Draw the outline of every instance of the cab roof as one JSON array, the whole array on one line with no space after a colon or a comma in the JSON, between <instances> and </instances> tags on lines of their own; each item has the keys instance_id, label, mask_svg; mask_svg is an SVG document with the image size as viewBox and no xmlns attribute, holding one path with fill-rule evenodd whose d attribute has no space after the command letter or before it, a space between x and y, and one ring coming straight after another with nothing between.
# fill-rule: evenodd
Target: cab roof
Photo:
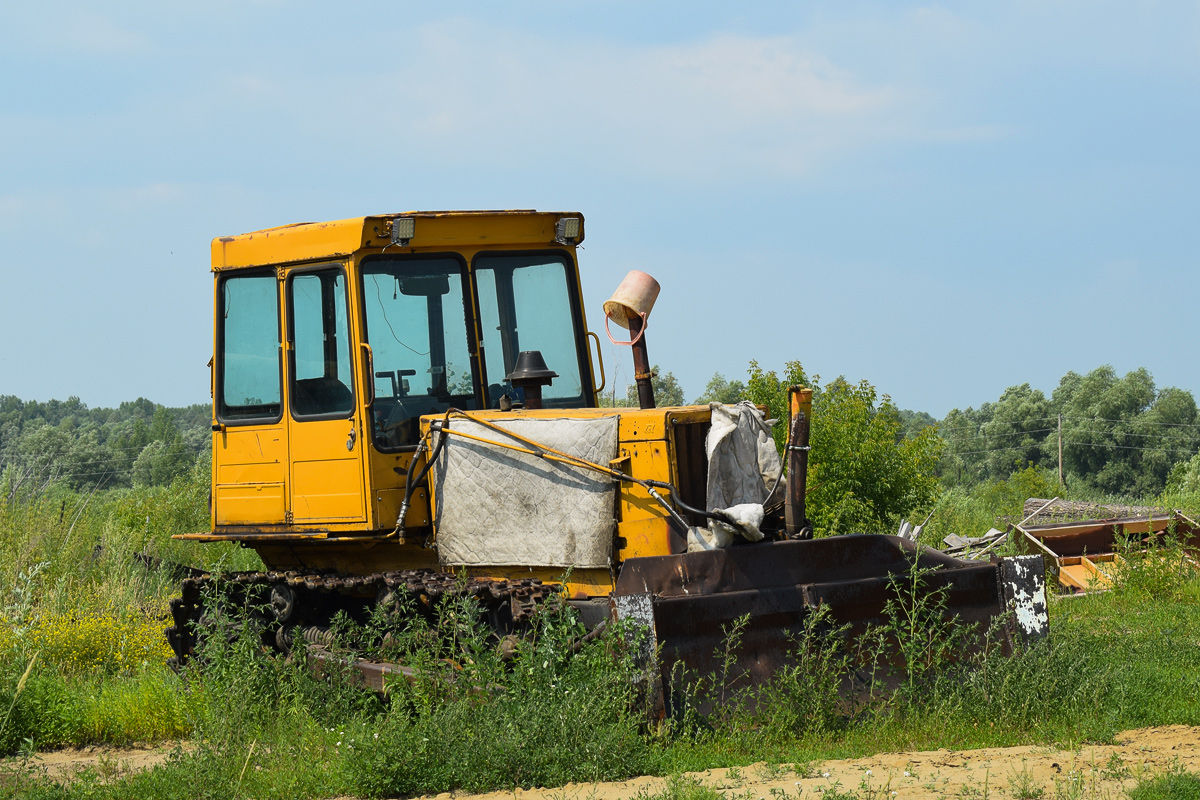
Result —
<instances>
[{"instance_id":1,"label":"cab roof","mask_svg":"<svg viewBox=\"0 0 1200 800\"><path fill-rule=\"evenodd\" d=\"M386 249L391 252L434 252L481 246L562 247L555 239L555 223L561 217L578 217L581 221L579 238L569 248L583 240L582 215L576 212L543 212L523 210L417 211L352 218L327 222L299 223L213 239L211 245L211 267L213 271L241 268L280 265L298 262L346 257L362 249ZM415 218L415 234L406 246L390 244L391 221L398 218Z\"/></svg>"}]
</instances>

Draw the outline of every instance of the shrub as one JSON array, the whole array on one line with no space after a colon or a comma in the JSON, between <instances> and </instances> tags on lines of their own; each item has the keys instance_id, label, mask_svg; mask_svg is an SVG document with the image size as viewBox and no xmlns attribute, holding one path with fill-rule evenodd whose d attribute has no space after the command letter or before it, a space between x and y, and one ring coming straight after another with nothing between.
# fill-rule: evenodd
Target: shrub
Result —
<instances>
[{"instance_id":1,"label":"shrub","mask_svg":"<svg viewBox=\"0 0 1200 800\"><path fill-rule=\"evenodd\" d=\"M108 674L129 673L146 667L165 663L172 653L163 634L164 620L156 616L149 616L135 610L102 612L52 613L39 617L30 632L28 646L40 652L45 662L68 674L97 673Z\"/></svg>"},{"instance_id":2,"label":"shrub","mask_svg":"<svg viewBox=\"0 0 1200 800\"><path fill-rule=\"evenodd\" d=\"M787 392L789 385L809 385L814 391L808 470L807 512L818 536L864 531L877 532L893 528L900 518L930 508L940 491L935 472L942 444L934 428L924 428L913 437L906 437L900 414L887 395L880 396L874 386L863 380L854 385L841 377L822 387L817 376L808 379L798 361L787 362L783 378L751 361L746 395L754 402L768 407L770 416L784 422L775 426L774 437L781 452L787 436L788 404Z\"/></svg>"}]
</instances>

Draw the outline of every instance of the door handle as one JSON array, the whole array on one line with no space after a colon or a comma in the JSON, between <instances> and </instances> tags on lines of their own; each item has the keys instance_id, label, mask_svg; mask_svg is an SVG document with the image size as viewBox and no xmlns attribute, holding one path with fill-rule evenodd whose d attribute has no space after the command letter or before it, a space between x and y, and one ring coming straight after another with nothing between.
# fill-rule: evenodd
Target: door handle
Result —
<instances>
[{"instance_id":1,"label":"door handle","mask_svg":"<svg viewBox=\"0 0 1200 800\"><path fill-rule=\"evenodd\" d=\"M356 429L354 426L354 421L351 420L352 427L351 427L346 444L346 448L348 451L352 451L355 445L356 437Z\"/></svg>"}]
</instances>

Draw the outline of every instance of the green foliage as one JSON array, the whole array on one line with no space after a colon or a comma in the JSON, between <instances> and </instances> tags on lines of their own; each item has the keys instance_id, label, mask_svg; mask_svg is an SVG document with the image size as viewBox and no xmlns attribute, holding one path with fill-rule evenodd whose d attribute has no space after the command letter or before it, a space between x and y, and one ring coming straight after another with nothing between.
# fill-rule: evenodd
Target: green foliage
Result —
<instances>
[{"instance_id":1,"label":"green foliage","mask_svg":"<svg viewBox=\"0 0 1200 800\"><path fill-rule=\"evenodd\" d=\"M920 433L923 429L934 427L938 424L936 419L931 415L925 412L903 409L899 409L898 412L904 433L905 438L913 438Z\"/></svg>"},{"instance_id":2,"label":"green foliage","mask_svg":"<svg viewBox=\"0 0 1200 800\"><path fill-rule=\"evenodd\" d=\"M1200 446L1200 432L1194 427L1198 416L1196 404L1190 392L1172 388L1157 391L1148 370L1138 369L1119 379L1110 366L1104 366L1084 376L1068 373L1054 394L1054 402L1061 408L1064 418L1063 438L1065 466L1070 474L1095 490L1115 494L1145 494L1161 491L1174 464L1185 459ZM1057 447L1056 435L1047 444Z\"/></svg>"},{"instance_id":3,"label":"green foliage","mask_svg":"<svg viewBox=\"0 0 1200 800\"><path fill-rule=\"evenodd\" d=\"M709 381L701 395L693 403L697 405L706 405L712 402L717 402L725 404L734 404L746 398L747 387L741 381L735 380L730 381L717 371Z\"/></svg>"},{"instance_id":4,"label":"green foliage","mask_svg":"<svg viewBox=\"0 0 1200 800\"><path fill-rule=\"evenodd\" d=\"M681 406L685 404L683 391L673 373L669 372L662 374L658 365L654 365L651 369L651 384L654 390L656 406L660 407L675 406ZM636 383L626 384L626 392L624 397L617 396L618 387L614 386L611 394L603 394L599 396L599 406L603 408L621 408L628 407L637 408L639 404Z\"/></svg>"},{"instance_id":5,"label":"green foliage","mask_svg":"<svg viewBox=\"0 0 1200 800\"><path fill-rule=\"evenodd\" d=\"M74 489L128 486L136 482L145 485L166 485L190 468L197 455L208 449L210 408L202 404L170 410L142 398L114 409L89 409L76 396L64 401L26 402L10 396L0 396L0 495L12 500L38 496L51 486L59 483Z\"/></svg>"},{"instance_id":6,"label":"green foliage","mask_svg":"<svg viewBox=\"0 0 1200 800\"><path fill-rule=\"evenodd\" d=\"M1169 473L1165 491L1171 495L1200 495L1200 453L1187 460L1178 462Z\"/></svg>"},{"instance_id":7,"label":"green foliage","mask_svg":"<svg viewBox=\"0 0 1200 800\"><path fill-rule=\"evenodd\" d=\"M1170 770L1165 774L1142 780L1128 792L1130 800L1200 800L1200 775L1177 767Z\"/></svg>"},{"instance_id":8,"label":"green foliage","mask_svg":"<svg viewBox=\"0 0 1200 800\"><path fill-rule=\"evenodd\" d=\"M658 365L654 365L651 369L651 384L654 389L656 407L681 406L685 404L684 393L675 376L670 372L662 373ZM626 396L623 402L618 401L616 404L635 408L639 406L636 382L627 385Z\"/></svg>"},{"instance_id":9,"label":"green foliage","mask_svg":"<svg viewBox=\"0 0 1200 800\"><path fill-rule=\"evenodd\" d=\"M956 484L969 484L1006 478L1010 473L1027 465L1040 463L1043 455L1042 445L1056 425L1055 412L1051 403L1040 390L1033 389L1028 383L1008 388L997 402L984 404L977 410L969 408L964 411L953 409L940 424L940 433L946 443L941 469Z\"/></svg>"},{"instance_id":10,"label":"green foliage","mask_svg":"<svg viewBox=\"0 0 1200 800\"><path fill-rule=\"evenodd\" d=\"M628 659L613 647L621 633L582 647L573 645L584 633L569 608L551 605L538 615L536 634L519 642L514 660L505 664L479 619L472 599L444 603L432 626L443 634L433 638L419 617L413 618L398 638L404 642L404 662L421 666L423 678L391 687L391 712L374 729L378 742L349 754L348 769L353 791L370 796L430 794L450 790L481 791L500 786L558 785L573 780L608 780L653 768L652 747L640 732ZM448 681L441 664L451 655L460 667Z\"/></svg>"},{"instance_id":11,"label":"green foliage","mask_svg":"<svg viewBox=\"0 0 1200 800\"><path fill-rule=\"evenodd\" d=\"M792 638L786 663L767 684L746 691L731 715L731 723L737 727L756 731L761 739L784 745L802 736L820 735L837 730L842 724L841 716L844 707L838 692L850 670L851 662L845 639L847 630L834 624L828 607L820 606L805 617L802 627Z\"/></svg>"},{"instance_id":12,"label":"green foliage","mask_svg":"<svg viewBox=\"0 0 1200 800\"><path fill-rule=\"evenodd\" d=\"M811 423L807 509L818 536L866 530L876 532L893 527L898 520L931 506L939 491L935 473L941 443L934 428L923 428L910 437L905 434L899 412L886 395L881 396L866 380L853 385L841 377L822 387L817 376L809 380L798 361L787 362L782 379L776 372L763 370L756 362L751 362L747 391L750 401L766 406L772 419L788 420L787 391L791 385L809 385L813 390L813 419ZM775 426L774 436L782 454L787 434L786 423Z\"/></svg>"},{"instance_id":13,"label":"green foliage","mask_svg":"<svg viewBox=\"0 0 1200 800\"><path fill-rule=\"evenodd\" d=\"M939 491L935 470L942 443L932 429L925 429L912 438L903 438L896 409L886 395L879 399L873 386L864 381L853 385L840 378L815 392L809 467L809 515L818 530L831 534L864 529L875 532L893 527L901 516L910 516L931 506Z\"/></svg>"},{"instance_id":14,"label":"green foliage","mask_svg":"<svg viewBox=\"0 0 1200 800\"><path fill-rule=\"evenodd\" d=\"M668 777L665 788L658 792L651 792L645 789L641 790L634 796L633 800L726 800L726 795L716 789L706 786L693 776L676 774Z\"/></svg>"},{"instance_id":15,"label":"green foliage","mask_svg":"<svg viewBox=\"0 0 1200 800\"><path fill-rule=\"evenodd\" d=\"M1187 469L1178 467L1196 453L1200 445L1197 404L1190 392L1168 387L1158 391L1148 370L1138 369L1118 378L1111 366L1102 366L1083 376L1072 371L1064 375L1051 398L1025 384L1008 388L997 402L963 410L953 409L939 425L947 446L939 469L944 481L952 485L971 485L1004 478L1012 471L1029 465L1057 470L1059 445L1058 418L1062 418L1062 449L1066 482L1076 494L1142 495L1161 492L1172 475L1174 489L1181 487Z\"/></svg>"},{"instance_id":16,"label":"green foliage","mask_svg":"<svg viewBox=\"0 0 1200 800\"><path fill-rule=\"evenodd\" d=\"M974 626L947 615L946 610L950 591L948 585L934 588L930 579L937 569L921 567L914 558L907 573L893 574L887 579L894 595L885 603L884 614L886 621L878 630L880 640L893 642L902 667L904 697L911 702L949 670L962 658L962 654L978 637Z\"/></svg>"},{"instance_id":17,"label":"green foliage","mask_svg":"<svg viewBox=\"0 0 1200 800\"><path fill-rule=\"evenodd\" d=\"M1195 553L1186 548L1169 527L1164 536L1142 541L1142 537L1136 534L1118 539L1116 549L1122 560L1113 588L1116 595L1125 602L1132 603L1172 604L1181 601L1191 589L1195 575Z\"/></svg>"},{"instance_id":18,"label":"green foliage","mask_svg":"<svg viewBox=\"0 0 1200 800\"><path fill-rule=\"evenodd\" d=\"M953 533L966 536L980 536L994 526L1003 527L1003 518L1019 521L1023 516L1024 501L1031 497L1051 497L1059 491L1056 476L1048 470L1031 467L1026 467L1001 480L995 480L968 489L956 486L941 492L922 536L924 542L937 546L945 536Z\"/></svg>"},{"instance_id":19,"label":"green foliage","mask_svg":"<svg viewBox=\"0 0 1200 800\"><path fill-rule=\"evenodd\" d=\"M749 365L746 398L757 405L766 407L768 418L778 420L789 420L788 389L792 386L810 386L809 381L800 362L793 360L785 363L783 377L779 376L774 370L768 371L761 368L757 361L752 360ZM782 455L787 437L786 424L781 425L777 424L773 430L773 436ZM816 417L816 397L817 387L813 385L814 393L814 417ZM811 453L810 458L810 470L812 463L812 458L817 453ZM813 384L819 380L819 376L813 376Z\"/></svg>"}]
</instances>

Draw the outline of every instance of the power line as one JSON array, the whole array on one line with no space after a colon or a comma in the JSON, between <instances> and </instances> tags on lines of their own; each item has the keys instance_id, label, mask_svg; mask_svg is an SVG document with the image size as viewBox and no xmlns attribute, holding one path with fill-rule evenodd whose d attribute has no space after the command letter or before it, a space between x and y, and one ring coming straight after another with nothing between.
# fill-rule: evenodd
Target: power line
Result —
<instances>
[{"instance_id":1,"label":"power line","mask_svg":"<svg viewBox=\"0 0 1200 800\"><path fill-rule=\"evenodd\" d=\"M1197 448L1189 449L1176 449L1157 447L1147 447L1096 442L1079 442L1064 440L1064 446L1079 446L1106 447L1116 449L1131 450L1147 452L1155 452L1178 453L1193 455L1197 454ZM1018 450L1029 450L1030 446L1013 446L1009 447L991 448L969 451L950 451L949 455L966 455L1013 451Z\"/></svg>"},{"instance_id":2,"label":"power line","mask_svg":"<svg viewBox=\"0 0 1200 800\"><path fill-rule=\"evenodd\" d=\"M1151 425L1155 425L1171 427L1179 427L1200 428L1200 423L1173 423L1149 420L1125 419L1127 420L1095 417L1064 417L1064 420L1099 421L1121 423Z\"/></svg>"}]
</instances>

